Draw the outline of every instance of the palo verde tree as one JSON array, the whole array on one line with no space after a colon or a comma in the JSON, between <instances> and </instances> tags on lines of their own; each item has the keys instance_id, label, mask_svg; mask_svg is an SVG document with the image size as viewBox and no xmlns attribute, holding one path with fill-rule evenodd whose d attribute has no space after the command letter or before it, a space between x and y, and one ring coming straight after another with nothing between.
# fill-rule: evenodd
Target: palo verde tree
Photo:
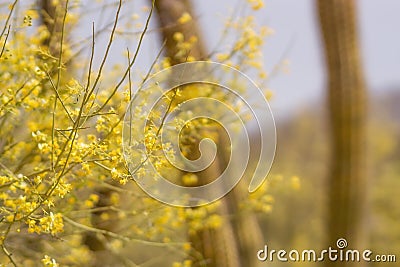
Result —
<instances>
[{"instance_id":1,"label":"palo verde tree","mask_svg":"<svg viewBox=\"0 0 400 267\"><path fill-rule=\"evenodd\" d=\"M113 14L113 20L102 28L94 20L89 37L79 41L73 30L82 16L91 16L85 1L40 1L41 5L16 0L5 5L1 4L0 67L0 241L1 249L0 262L13 266L117 266L156 265L189 266L193 265L206 266L213 253L218 256L229 250L209 241L202 250L191 236L206 232L225 233L232 238L236 255L228 266L243 266L238 258L246 246L241 247L247 234L242 232L239 237L232 234L244 228L227 220L220 211L237 214L242 208L244 212L269 212L272 200L265 186L248 197L233 198L194 209L172 207L158 202L143 192L132 180L132 176L142 176L141 169L133 173L128 171L122 149L122 126L127 106L134 96L134 88L139 87L157 71L177 63L199 59L218 61L245 71L252 70L257 74L257 83L267 78L262 64L261 49L265 39L271 32L268 28L257 25L253 15L227 18L226 30L234 34L234 41L225 43L223 37L216 50L206 54L201 36L189 36L183 28L196 24L189 6L169 18L172 22L163 22L162 1L153 1L143 12L143 22L138 33L132 33L129 22L124 26L123 21L137 19L135 15L127 15L127 4L123 0L95 5L94 9L107 10ZM161 30L166 41L144 75L134 75L141 72L136 65L142 49L143 41L149 34L150 21L156 9L159 18ZM169 148L158 146L160 129L155 129L149 124L143 141L157 167L169 171L168 162L159 157L160 150ZM173 106L193 95L212 94L214 98L230 102L224 95L206 88L199 88L187 94L174 91L163 99ZM135 47L126 48L125 63L116 66L111 57L121 51L115 47L115 41L123 36L135 36ZM196 140L196 130L201 124L194 124L185 128L185 136L192 137L186 145L189 158ZM186 185L196 184L201 177L170 171ZM262 1L244 1L241 5L251 11L262 6ZM100 36L107 36L104 49L97 49ZM159 257L149 257L145 252L150 249L159 251ZM179 26L172 31L162 23L172 23ZM207 254L206 247L211 248L211 254ZM215 134L210 126L208 134ZM159 120L160 114L153 114ZM167 53L162 55L164 47ZM133 108L140 110L140 105Z\"/></svg>"}]
</instances>

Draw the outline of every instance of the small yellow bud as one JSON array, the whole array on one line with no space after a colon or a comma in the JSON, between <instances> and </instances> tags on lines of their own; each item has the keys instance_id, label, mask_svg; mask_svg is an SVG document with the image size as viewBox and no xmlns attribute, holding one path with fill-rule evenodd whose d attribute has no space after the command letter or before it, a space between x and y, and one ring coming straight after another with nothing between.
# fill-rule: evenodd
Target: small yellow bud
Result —
<instances>
[{"instance_id":1,"label":"small yellow bud","mask_svg":"<svg viewBox=\"0 0 400 267\"><path fill-rule=\"evenodd\" d=\"M198 182L198 178L196 174L189 173L184 175L183 174L182 181L183 179L183 184L187 186L193 186L197 184Z\"/></svg>"},{"instance_id":2,"label":"small yellow bud","mask_svg":"<svg viewBox=\"0 0 400 267\"><path fill-rule=\"evenodd\" d=\"M190 14L186 12L184 12L180 18L178 20L179 24L184 24L192 20L192 18Z\"/></svg>"},{"instance_id":3,"label":"small yellow bud","mask_svg":"<svg viewBox=\"0 0 400 267\"><path fill-rule=\"evenodd\" d=\"M184 35L180 32L175 32L173 36L173 39L178 42L182 42L184 39Z\"/></svg>"}]
</instances>

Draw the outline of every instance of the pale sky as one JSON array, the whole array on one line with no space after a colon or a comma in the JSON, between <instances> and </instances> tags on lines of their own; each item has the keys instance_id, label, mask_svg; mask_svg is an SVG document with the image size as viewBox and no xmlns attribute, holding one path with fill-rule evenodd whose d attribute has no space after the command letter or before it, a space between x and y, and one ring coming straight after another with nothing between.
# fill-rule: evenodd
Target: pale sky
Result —
<instances>
[{"instance_id":1,"label":"pale sky","mask_svg":"<svg viewBox=\"0 0 400 267\"><path fill-rule=\"evenodd\" d=\"M315 0L265 0L265 8L255 14L260 24L269 25L276 33L267 40L264 51L267 70L271 70L279 61L283 57L290 61L290 73L282 74L273 77L268 85L274 92L274 97L270 103L276 118L283 118L289 116L298 110L314 104L324 97L325 87L324 68L318 26L314 8ZM400 20L400 0L359 0L359 25L364 65L368 85L371 91L376 92L390 88L400 87L400 36L399 32ZM237 2L242 0L193 0L203 33L209 47L214 47L213 44L218 40L223 28L223 22L227 18ZM139 54L137 67L146 70L160 47L156 39L156 31L148 35ZM141 8L150 1L136 0L125 3L125 11L129 13L142 13L140 21L144 22L145 16ZM113 45L118 53L113 55L113 61L127 61L120 55L129 45L134 50L134 44L119 40ZM81 17L80 33L91 34L91 22L96 14ZM114 7L109 10L95 19L96 27L100 27L101 23L112 20L115 11ZM100 52L105 43L100 37L95 50ZM93 1L84 1L88 7L93 7ZM153 18L151 28L156 28L155 18Z\"/></svg>"},{"instance_id":2,"label":"pale sky","mask_svg":"<svg viewBox=\"0 0 400 267\"><path fill-rule=\"evenodd\" d=\"M314 8L315 0L266 0L264 9L256 14L258 21L271 27L275 30L275 34L269 38L264 50L265 56L265 63L270 70L280 59L284 55L290 62L290 73L282 74L272 78L269 86L275 93L271 103L275 117L285 116L294 112L299 108L305 107L324 97L324 69L317 19ZM375 91L397 86L400 91L400 36L399 32L400 24L400 1L396 0L359 0L358 4L359 8L359 26L363 58L367 82L370 90ZM231 1L201 0L195 2L203 24L203 30L207 36L215 36L216 26L216 16L207 10L212 9L220 17L225 13Z\"/></svg>"}]
</instances>

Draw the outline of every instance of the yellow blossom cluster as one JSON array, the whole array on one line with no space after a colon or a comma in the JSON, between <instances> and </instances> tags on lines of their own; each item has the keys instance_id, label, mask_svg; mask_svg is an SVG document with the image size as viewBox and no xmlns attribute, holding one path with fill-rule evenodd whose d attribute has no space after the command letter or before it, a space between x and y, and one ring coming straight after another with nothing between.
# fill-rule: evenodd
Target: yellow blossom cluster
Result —
<instances>
[{"instance_id":1,"label":"yellow blossom cluster","mask_svg":"<svg viewBox=\"0 0 400 267\"><path fill-rule=\"evenodd\" d=\"M56 40L61 53L55 53L46 44L49 37L54 37L47 27L39 22L39 13L32 8L23 12L22 27L9 34L6 29L0 37L0 242L3 252L0 256L0 262L11 263L17 262L22 266L36 266L39 261L45 266L88 266L97 258L93 247L102 246L120 256L125 247L133 241L150 241L159 246L179 243L179 249L188 255L194 253L187 237L206 229L219 229L227 219L218 213L219 202L197 208L176 208L158 202L146 195L132 180L133 175L144 178L149 175L144 167L151 164L173 182L187 186L194 186L204 183L200 175L182 172L173 168L167 158L172 159L176 152L170 143L162 143L160 137L163 132L162 121L171 109L178 108L183 101L196 97L210 97L229 103L231 97L209 85L188 85L184 88L177 88L165 94L145 122L144 139L131 144L129 159L142 164L135 172L130 173L123 157L122 140L123 121L126 109L132 97L132 85L128 78L129 69L125 66L114 67L116 77L106 75L101 63L96 70L89 59L84 70L78 56L83 47L74 46L65 39ZM268 29L258 29L253 19L249 17L229 25L242 36L232 45L229 53L216 55L219 61L234 65L239 64L262 70L260 50L264 39L269 33ZM183 129L180 147L182 154L189 158L197 155L199 141L206 137L218 142L219 125L214 120L198 119L187 122L178 119L168 126ZM196 60L187 54L198 41L196 37L177 32L173 36L177 50L174 60L191 61ZM265 189L250 198L251 208L264 211L274 202ZM143 104L134 107L131 134L135 135L143 121ZM61 32L76 21L79 16L72 12L65 14ZM159 58L152 71L170 67L171 58ZM176 23L183 25L193 20L189 13L184 13ZM173 266L191 266L194 261L186 259ZM253 8L258 9L260 5L259 1L251 1ZM94 42L87 49L91 54L95 52ZM109 39L110 48L115 36L111 31ZM60 5L66 1L52 1L55 6ZM182 118L190 118L190 112L186 112ZM109 55L107 51L102 62L106 62ZM298 187L298 180L293 179L293 184ZM136 84L142 84L146 80L139 80ZM144 151L149 157L142 157ZM237 61L233 64L233 55Z\"/></svg>"},{"instance_id":2,"label":"yellow blossom cluster","mask_svg":"<svg viewBox=\"0 0 400 267\"><path fill-rule=\"evenodd\" d=\"M179 32L175 32L173 36L173 38L176 42L177 53L173 56L178 60L180 60L184 62L191 62L195 60L195 58L194 57L189 55L192 48L197 42L198 41L197 37L193 35L188 38L185 37L183 33Z\"/></svg>"},{"instance_id":3,"label":"yellow blossom cluster","mask_svg":"<svg viewBox=\"0 0 400 267\"><path fill-rule=\"evenodd\" d=\"M256 22L254 16L251 15L234 19L229 19L226 23L227 31L232 29L237 37L232 45L232 49L227 50L231 52L216 53L217 60L233 66L241 70L246 70L247 68L254 69L258 72L258 77L262 80L267 78L267 74L264 69L263 49L266 38L272 34L273 30L267 26L259 26Z\"/></svg>"}]
</instances>

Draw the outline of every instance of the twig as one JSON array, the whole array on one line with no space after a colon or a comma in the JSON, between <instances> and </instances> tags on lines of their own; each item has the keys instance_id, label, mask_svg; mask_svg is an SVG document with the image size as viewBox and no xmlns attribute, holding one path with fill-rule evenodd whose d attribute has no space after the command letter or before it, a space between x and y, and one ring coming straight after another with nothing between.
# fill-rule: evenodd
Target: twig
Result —
<instances>
[{"instance_id":1,"label":"twig","mask_svg":"<svg viewBox=\"0 0 400 267\"><path fill-rule=\"evenodd\" d=\"M107 236L127 242L134 242L142 244L150 245L160 247L165 247L174 245L175 246L181 246L185 243L177 242L165 243L159 242L149 241L138 239L133 238L122 235L109 231L92 227L76 222L69 218L65 216L63 216L63 218L67 223L71 224L71 225L86 231L101 234Z\"/></svg>"},{"instance_id":2,"label":"twig","mask_svg":"<svg viewBox=\"0 0 400 267\"><path fill-rule=\"evenodd\" d=\"M115 87L110 95L100 108L96 111L96 113L101 111L108 103L115 94L121 85L122 85L126 78L129 73L130 69L134 64L135 63L145 35L147 31L154 8L155 0L152 1L152 6L148 16L146 22L144 29L140 37L134 56L132 60L120 81L119 82Z\"/></svg>"}]
</instances>

